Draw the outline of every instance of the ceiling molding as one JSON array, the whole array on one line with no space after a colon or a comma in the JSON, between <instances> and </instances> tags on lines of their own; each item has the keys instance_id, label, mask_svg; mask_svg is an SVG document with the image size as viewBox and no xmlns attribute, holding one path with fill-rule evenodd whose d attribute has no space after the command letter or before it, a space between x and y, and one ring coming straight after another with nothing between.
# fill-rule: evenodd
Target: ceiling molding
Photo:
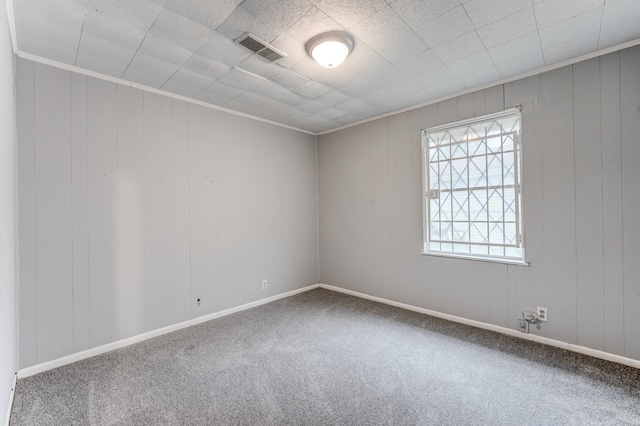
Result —
<instances>
[{"instance_id":1,"label":"ceiling molding","mask_svg":"<svg viewBox=\"0 0 640 426\"><path fill-rule=\"evenodd\" d=\"M15 21L15 15L13 5L13 0L5 0L5 5L6 11L8 24L10 33L10 37L12 45L13 53L17 54L18 51L17 46L17 39Z\"/></svg>"},{"instance_id":2,"label":"ceiling molding","mask_svg":"<svg viewBox=\"0 0 640 426\"><path fill-rule=\"evenodd\" d=\"M536 75L588 60L633 47L640 44L640 38L626 42L564 61L514 76L461 91L423 103L417 105L363 120L334 129L318 132L317 136L329 134L380 119L415 110L461 96L483 90L502 85ZM505 105L505 109L514 105L509 106Z\"/></svg>"},{"instance_id":3,"label":"ceiling molding","mask_svg":"<svg viewBox=\"0 0 640 426\"><path fill-rule=\"evenodd\" d=\"M215 110L250 119L283 128L314 136L317 136L317 133L258 117L220 106L215 105L192 98L155 88L136 83L131 81L118 78L64 63L45 58L17 50L16 56L26 60L39 63L60 69L129 87L171 98Z\"/></svg>"}]
</instances>

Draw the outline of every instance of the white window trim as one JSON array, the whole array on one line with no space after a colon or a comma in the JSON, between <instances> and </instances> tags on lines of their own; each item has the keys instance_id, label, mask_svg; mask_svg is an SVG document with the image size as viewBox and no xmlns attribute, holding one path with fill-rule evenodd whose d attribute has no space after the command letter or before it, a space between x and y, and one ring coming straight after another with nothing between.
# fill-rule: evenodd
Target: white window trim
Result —
<instances>
[{"instance_id":1,"label":"white window trim","mask_svg":"<svg viewBox=\"0 0 640 426\"><path fill-rule=\"evenodd\" d=\"M522 242L523 260L497 257L466 255L466 254L426 251L426 245L428 242L428 227L430 222L428 219L429 210L427 193L429 189L427 173L428 157L428 145L426 147L423 135L425 131L432 132L436 132L457 127L468 126L475 124L494 120L511 115L517 114L521 114L521 107L517 106L500 112L484 115L441 125L427 128L421 130L422 169L422 194L423 214L422 218L423 228L423 232L422 255L427 256L468 260L495 263L522 266L530 266L530 261L526 261L526 252L525 248L526 240L524 236L524 229L520 229L520 235L522 235ZM521 200L520 209L521 226L524 228L524 213L522 208L523 200L522 181L518 182ZM522 163L523 153L523 146L520 140L520 155ZM514 166L522 168L522 164L517 164ZM520 127L522 130L523 125L521 120ZM521 177L523 171L519 170Z\"/></svg>"}]
</instances>

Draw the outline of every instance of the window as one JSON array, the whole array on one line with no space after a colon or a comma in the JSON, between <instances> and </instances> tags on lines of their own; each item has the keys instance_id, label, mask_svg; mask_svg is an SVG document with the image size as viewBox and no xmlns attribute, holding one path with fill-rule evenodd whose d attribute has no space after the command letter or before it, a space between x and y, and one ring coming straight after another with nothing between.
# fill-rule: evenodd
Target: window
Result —
<instances>
[{"instance_id":1,"label":"window","mask_svg":"<svg viewBox=\"0 0 640 426\"><path fill-rule=\"evenodd\" d=\"M521 186L521 118L519 109L515 108L503 112L427 129L422 131L424 194L424 254L429 254L499 261L513 263L524 263Z\"/></svg>"}]
</instances>

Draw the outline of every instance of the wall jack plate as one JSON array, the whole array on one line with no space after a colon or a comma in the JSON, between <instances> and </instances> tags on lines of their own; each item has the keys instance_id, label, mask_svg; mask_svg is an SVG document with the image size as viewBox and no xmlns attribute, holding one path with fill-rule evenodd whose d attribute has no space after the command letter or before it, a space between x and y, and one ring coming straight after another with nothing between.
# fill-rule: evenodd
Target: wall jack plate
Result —
<instances>
[{"instance_id":1,"label":"wall jack plate","mask_svg":"<svg viewBox=\"0 0 640 426\"><path fill-rule=\"evenodd\" d=\"M523 318L518 318L518 331L527 334L529 333L529 322L527 321Z\"/></svg>"},{"instance_id":2,"label":"wall jack plate","mask_svg":"<svg viewBox=\"0 0 640 426\"><path fill-rule=\"evenodd\" d=\"M268 288L268 281L266 280L262 280L262 289L265 290Z\"/></svg>"}]
</instances>

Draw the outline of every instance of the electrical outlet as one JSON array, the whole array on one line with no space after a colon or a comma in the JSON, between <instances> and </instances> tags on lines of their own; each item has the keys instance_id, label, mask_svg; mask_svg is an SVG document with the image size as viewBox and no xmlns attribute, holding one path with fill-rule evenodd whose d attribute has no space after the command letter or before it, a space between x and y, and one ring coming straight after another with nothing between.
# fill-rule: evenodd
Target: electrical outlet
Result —
<instances>
[{"instance_id":1,"label":"electrical outlet","mask_svg":"<svg viewBox=\"0 0 640 426\"><path fill-rule=\"evenodd\" d=\"M537 311L538 319L541 321L546 322L548 319L548 315L547 308L545 307L537 307Z\"/></svg>"},{"instance_id":2,"label":"electrical outlet","mask_svg":"<svg viewBox=\"0 0 640 426\"><path fill-rule=\"evenodd\" d=\"M262 289L265 290L267 289L268 285L268 281L266 280L262 280Z\"/></svg>"}]
</instances>

